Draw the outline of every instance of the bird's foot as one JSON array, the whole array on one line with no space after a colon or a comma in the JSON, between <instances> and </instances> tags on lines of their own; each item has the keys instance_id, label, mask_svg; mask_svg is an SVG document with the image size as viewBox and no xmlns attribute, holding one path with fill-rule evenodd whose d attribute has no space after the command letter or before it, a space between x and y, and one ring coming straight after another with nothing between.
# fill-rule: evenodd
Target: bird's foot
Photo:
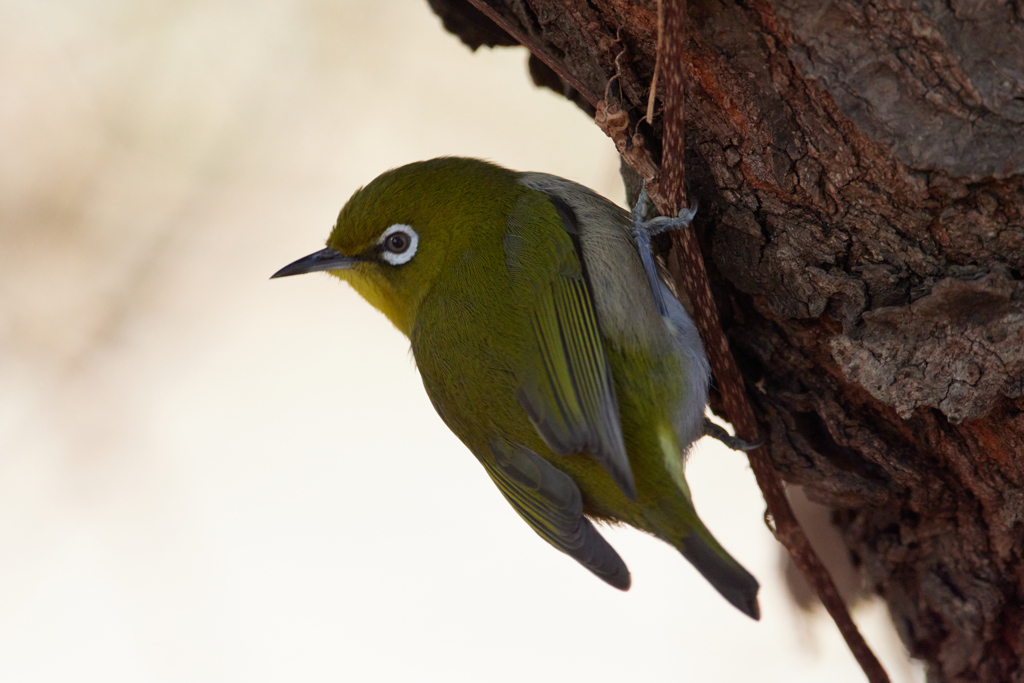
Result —
<instances>
[{"instance_id":1,"label":"bird's foot","mask_svg":"<svg viewBox=\"0 0 1024 683\"><path fill-rule=\"evenodd\" d=\"M695 200L688 209L682 209L676 217L658 216L649 220L644 219L648 208L649 200L646 188L642 186L637 202L632 211L632 231L635 238L639 240L641 235L646 235L649 245L649 237L671 230L688 228L697 212L698 205Z\"/></svg>"},{"instance_id":2,"label":"bird's foot","mask_svg":"<svg viewBox=\"0 0 1024 683\"><path fill-rule=\"evenodd\" d=\"M764 439L760 438L753 442L749 442L729 434L726 430L705 417L704 424L704 435L709 436L721 442L731 449L746 452L757 448L764 444Z\"/></svg>"}]
</instances>

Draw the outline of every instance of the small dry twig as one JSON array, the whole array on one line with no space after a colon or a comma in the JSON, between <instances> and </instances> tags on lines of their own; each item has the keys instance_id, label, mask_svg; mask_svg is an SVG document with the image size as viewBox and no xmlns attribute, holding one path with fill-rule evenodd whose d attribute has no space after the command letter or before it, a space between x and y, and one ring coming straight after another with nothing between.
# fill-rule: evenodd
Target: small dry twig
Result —
<instances>
[{"instance_id":1,"label":"small dry twig","mask_svg":"<svg viewBox=\"0 0 1024 683\"><path fill-rule=\"evenodd\" d=\"M658 168L653 160L642 135L636 132L632 135L627 134L631 124L630 117L621 104L620 100L612 95L613 86L619 77L620 64L618 59L624 54L624 49L616 58L615 62L617 73L609 80L605 90L605 97L596 105L595 122L613 141L620 154L640 175L646 182L649 197L655 197L658 192L657 180Z\"/></svg>"},{"instance_id":2,"label":"small dry twig","mask_svg":"<svg viewBox=\"0 0 1024 683\"><path fill-rule=\"evenodd\" d=\"M661 68L664 50L663 46L664 40L664 9L663 0L658 0L657 5L657 30L656 59L654 71L651 82L645 119L646 118L648 124L653 124L653 118L659 74Z\"/></svg>"}]
</instances>

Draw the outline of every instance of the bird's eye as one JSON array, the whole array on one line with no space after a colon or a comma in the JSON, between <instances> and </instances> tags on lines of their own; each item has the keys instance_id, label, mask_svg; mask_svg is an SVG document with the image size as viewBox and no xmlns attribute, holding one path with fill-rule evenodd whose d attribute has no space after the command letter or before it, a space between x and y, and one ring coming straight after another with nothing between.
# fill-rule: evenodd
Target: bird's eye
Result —
<instances>
[{"instance_id":1,"label":"bird's eye","mask_svg":"<svg viewBox=\"0 0 1024 683\"><path fill-rule=\"evenodd\" d=\"M404 224L393 224L382 233L378 241L381 250L380 257L389 264L395 266L404 264L411 260L416 252L418 244L418 236L416 232L411 226Z\"/></svg>"},{"instance_id":2,"label":"bird's eye","mask_svg":"<svg viewBox=\"0 0 1024 683\"><path fill-rule=\"evenodd\" d=\"M403 254L408 248L411 241L408 235L403 232L395 232L387 237L384 243L385 248L390 252L396 254Z\"/></svg>"}]
</instances>

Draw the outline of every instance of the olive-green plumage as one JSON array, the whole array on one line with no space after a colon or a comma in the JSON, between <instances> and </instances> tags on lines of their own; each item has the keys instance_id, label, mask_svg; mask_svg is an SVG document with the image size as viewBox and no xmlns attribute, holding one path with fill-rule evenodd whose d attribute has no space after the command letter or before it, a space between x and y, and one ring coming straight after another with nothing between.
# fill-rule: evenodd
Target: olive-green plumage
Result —
<instances>
[{"instance_id":1,"label":"olive-green plumage","mask_svg":"<svg viewBox=\"0 0 1024 683\"><path fill-rule=\"evenodd\" d=\"M325 270L346 281L408 336L428 395L443 420L475 455L512 506L542 537L615 587L627 589L631 580L624 562L587 519L620 521L653 534L679 549L728 601L758 619L757 582L717 542L696 515L683 475L684 454L701 434L709 373L699 337L682 307L664 288L669 315L659 313L630 233L631 215L584 187L550 175L514 172L473 159L443 158L413 164L387 172L353 195L341 212L325 249L284 268L274 277Z\"/></svg>"}]
</instances>

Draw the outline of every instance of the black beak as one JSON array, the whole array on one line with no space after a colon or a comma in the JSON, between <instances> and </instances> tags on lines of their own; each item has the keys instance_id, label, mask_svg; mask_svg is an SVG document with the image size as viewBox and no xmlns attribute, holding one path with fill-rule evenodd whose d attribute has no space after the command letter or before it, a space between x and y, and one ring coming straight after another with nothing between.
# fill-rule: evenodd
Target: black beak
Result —
<instances>
[{"instance_id":1,"label":"black beak","mask_svg":"<svg viewBox=\"0 0 1024 683\"><path fill-rule=\"evenodd\" d=\"M322 250L297 260L281 269L272 275L271 279L313 272L349 269L358 261L353 257L346 256L333 249L326 248Z\"/></svg>"}]
</instances>

